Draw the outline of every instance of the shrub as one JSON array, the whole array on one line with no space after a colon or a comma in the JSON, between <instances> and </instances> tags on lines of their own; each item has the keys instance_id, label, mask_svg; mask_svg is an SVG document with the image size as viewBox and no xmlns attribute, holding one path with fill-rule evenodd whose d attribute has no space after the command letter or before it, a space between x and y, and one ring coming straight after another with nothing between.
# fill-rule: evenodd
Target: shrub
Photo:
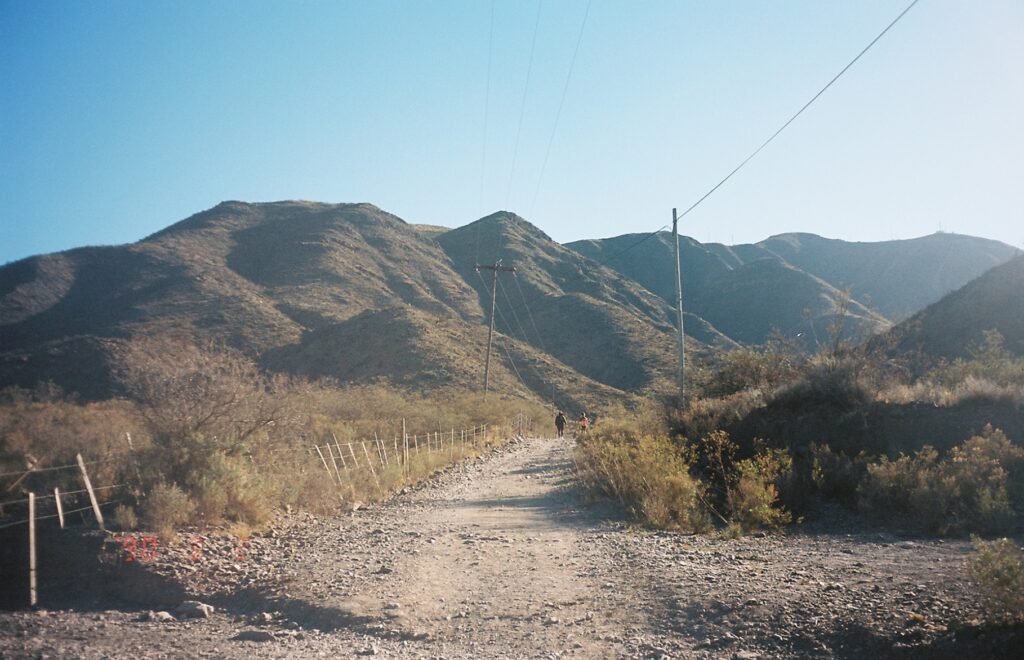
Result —
<instances>
[{"instance_id":1,"label":"shrub","mask_svg":"<svg viewBox=\"0 0 1024 660\"><path fill-rule=\"evenodd\" d=\"M853 457L841 452L834 452L828 444L822 445L812 444L809 448L812 463L811 478L816 491L825 497L834 499L847 508L856 509L858 501L858 487L867 473L867 465L870 459L864 451Z\"/></svg>"},{"instance_id":2,"label":"shrub","mask_svg":"<svg viewBox=\"0 0 1024 660\"><path fill-rule=\"evenodd\" d=\"M912 457L903 456L891 461L884 457L878 463L867 465L867 473L858 490L862 510L890 519L902 516L927 530L944 534L969 531L994 532L1009 526L1024 508L1024 450L1011 444L1002 432L987 428L983 434L972 438L951 450L949 456L940 460L937 450L926 446Z\"/></svg>"},{"instance_id":3,"label":"shrub","mask_svg":"<svg viewBox=\"0 0 1024 660\"><path fill-rule=\"evenodd\" d=\"M873 396L863 373L871 367L861 356L852 354L840 355L820 354L808 362L800 379L777 389L770 398L769 403L786 409L800 409L818 405L825 405L844 410L855 410L863 407L872 400Z\"/></svg>"},{"instance_id":4,"label":"shrub","mask_svg":"<svg viewBox=\"0 0 1024 660\"><path fill-rule=\"evenodd\" d=\"M636 425L627 422L610 420L580 440L575 455L581 482L586 489L615 497L621 501L636 518L655 527L699 531L709 528L708 516L700 504L702 484L689 475L691 456L687 451L674 444L665 436L654 436L637 433Z\"/></svg>"},{"instance_id":5,"label":"shrub","mask_svg":"<svg viewBox=\"0 0 1024 660\"><path fill-rule=\"evenodd\" d=\"M1024 623L1024 550L1008 539L1004 538L988 543L975 538L974 543L975 552L969 562L969 571L980 597L989 622L1000 624Z\"/></svg>"},{"instance_id":6,"label":"shrub","mask_svg":"<svg viewBox=\"0 0 1024 660\"><path fill-rule=\"evenodd\" d=\"M765 449L749 459L738 461L734 467L735 477L728 490L726 499L731 518L746 530L783 525L792 521L791 514L779 505L779 494L776 483L790 473L792 468L792 460L787 451L778 449Z\"/></svg>"},{"instance_id":7,"label":"shrub","mask_svg":"<svg viewBox=\"0 0 1024 660\"><path fill-rule=\"evenodd\" d=\"M146 498L143 513L143 521L148 529L152 530L161 536L168 537L173 536L175 529L190 520L194 512L194 505L184 491L175 484L158 484L151 489Z\"/></svg>"},{"instance_id":8,"label":"shrub","mask_svg":"<svg viewBox=\"0 0 1024 660\"><path fill-rule=\"evenodd\" d=\"M951 362L941 363L926 374L923 380L937 383L951 388L956 386L970 378L981 381L987 381L998 386L1013 386L1018 389L1024 386L1024 356L1015 355L1005 347L1004 337L995 329L983 333L983 338L968 349L969 358L959 358Z\"/></svg>"},{"instance_id":9,"label":"shrub","mask_svg":"<svg viewBox=\"0 0 1024 660\"><path fill-rule=\"evenodd\" d=\"M774 344L761 349L743 348L730 351L723 354L702 373L697 385L705 397L717 398L725 397L751 389L770 390L795 377L798 373L797 361L791 352L780 350Z\"/></svg>"},{"instance_id":10,"label":"shrub","mask_svg":"<svg viewBox=\"0 0 1024 660\"><path fill-rule=\"evenodd\" d=\"M114 520L116 525L120 530L129 531L136 529L138 526L138 518L134 508L130 506L119 504L114 510Z\"/></svg>"}]
</instances>

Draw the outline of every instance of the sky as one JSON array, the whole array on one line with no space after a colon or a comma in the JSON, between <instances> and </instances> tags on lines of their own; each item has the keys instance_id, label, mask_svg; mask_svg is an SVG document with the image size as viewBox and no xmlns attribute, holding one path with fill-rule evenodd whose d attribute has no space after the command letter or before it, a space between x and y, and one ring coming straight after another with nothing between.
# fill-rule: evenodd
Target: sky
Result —
<instances>
[{"instance_id":1,"label":"sky","mask_svg":"<svg viewBox=\"0 0 1024 660\"><path fill-rule=\"evenodd\" d=\"M513 210L561 242L655 230L703 195L818 91L903 9L910 0L704 1L531 0L302 2L0 0L0 263L77 246L132 242L224 200L370 202L410 222L458 226L499 209ZM861 242L914 237L941 231L973 234L1024 247L1024 4L1018 0L924 0L761 154L682 221L681 231L702 241L741 243L796 230Z\"/></svg>"}]
</instances>

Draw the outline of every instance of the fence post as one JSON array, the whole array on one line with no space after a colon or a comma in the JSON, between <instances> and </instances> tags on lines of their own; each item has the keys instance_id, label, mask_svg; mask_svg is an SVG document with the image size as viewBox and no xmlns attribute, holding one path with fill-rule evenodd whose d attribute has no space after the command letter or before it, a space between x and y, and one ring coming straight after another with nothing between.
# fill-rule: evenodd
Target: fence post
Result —
<instances>
[{"instance_id":1,"label":"fence post","mask_svg":"<svg viewBox=\"0 0 1024 660\"><path fill-rule=\"evenodd\" d=\"M409 448L408 440L408 436L406 428L406 422L404 417L402 423L403 449L403 466L405 467L405 471L408 472Z\"/></svg>"},{"instance_id":2,"label":"fence post","mask_svg":"<svg viewBox=\"0 0 1024 660\"><path fill-rule=\"evenodd\" d=\"M376 431L374 431L374 437L375 445L377 449L381 462L382 467L387 466L388 464L386 448L384 446L383 442L380 440Z\"/></svg>"},{"instance_id":3,"label":"fence post","mask_svg":"<svg viewBox=\"0 0 1024 660\"><path fill-rule=\"evenodd\" d=\"M100 529L105 531L104 519L98 503L88 475L82 455L78 452L76 459L82 475L83 481L85 486Z\"/></svg>"},{"instance_id":4,"label":"fence post","mask_svg":"<svg viewBox=\"0 0 1024 660\"><path fill-rule=\"evenodd\" d=\"M360 441L361 446L369 468L373 476L379 492L380 489L380 483L375 470L373 466L371 461L370 456L364 442Z\"/></svg>"},{"instance_id":5,"label":"fence post","mask_svg":"<svg viewBox=\"0 0 1024 660\"><path fill-rule=\"evenodd\" d=\"M58 516L60 528L64 530L65 524L63 510L59 488L60 487L54 487L54 497L56 505Z\"/></svg>"},{"instance_id":6,"label":"fence post","mask_svg":"<svg viewBox=\"0 0 1024 660\"><path fill-rule=\"evenodd\" d=\"M332 464L334 468L338 481L338 485L340 486L342 482L342 479L338 465L333 453L333 449L328 442L324 445L328 448L329 454L332 460Z\"/></svg>"},{"instance_id":7,"label":"fence post","mask_svg":"<svg viewBox=\"0 0 1024 660\"><path fill-rule=\"evenodd\" d=\"M348 446L350 453L350 455L353 461L355 467L358 468L358 462L352 446L352 445L351 441L347 446Z\"/></svg>"},{"instance_id":8,"label":"fence post","mask_svg":"<svg viewBox=\"0 0 1024 660\"><path fill-rule=\"evenodd\" d=\"M136 479L136 496L140 498L143 494L142 489L142 480L141 473L135 453L133 440L129 431L125 433L129 450L130 457L133 467Z\"/></svg>"},{"instance_id":9,"label":"fence post","mask_svg":"<svg viewBox=\"0 0 1024 660\"><path fill-rule=\"evenodd\" d=\"M316 451L321 459L322 463L333 484L335 482L335 478L331 471L321 450L318 445L313 445Z\"/></svg>"},{"instance_id":10,"label":"fence post","mask_svg":"<svg viewBox=\"0 0 1024 660\"><path fill-rule=\"evenodd\" d=\"M36 529L35 516L36 512L35 493L29 492L28 500L29 558L29 606L34 608L37 604L37 585L36 562Z\"/></svg>"}]
</instances>

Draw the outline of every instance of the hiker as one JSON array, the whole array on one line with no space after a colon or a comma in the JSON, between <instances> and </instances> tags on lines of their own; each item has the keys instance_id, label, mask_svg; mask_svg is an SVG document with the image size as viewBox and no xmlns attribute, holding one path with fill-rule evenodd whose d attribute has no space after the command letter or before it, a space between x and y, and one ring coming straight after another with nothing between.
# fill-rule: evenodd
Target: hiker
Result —
<instances>
[{"instance_id":1,"label":"hiker","mask_svg":"<svg viewBox=\"0 0 1024 660\"><path fill-rule=\"evenodd\" d=\"M566 419L562 411L558 411L555 419L555 423L557 435L558 439L563 437L564 429L566 423Z\"/></svg>"},{"instance_id":2,"label":"hiker","mask_svg":"<svg viewBox=\"0 0 1024 660\"><path fill-rule=\"evenodd\" d=\"M581 415L579 421L579 428L581 432L585 432L589 429L590 421L585 411Z\"/></svg>"}]
</instances>

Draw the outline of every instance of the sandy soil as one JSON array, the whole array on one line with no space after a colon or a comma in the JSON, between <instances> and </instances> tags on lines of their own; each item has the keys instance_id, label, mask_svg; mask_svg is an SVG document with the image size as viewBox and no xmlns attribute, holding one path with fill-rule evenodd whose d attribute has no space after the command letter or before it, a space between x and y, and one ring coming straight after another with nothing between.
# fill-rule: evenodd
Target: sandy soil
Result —
<instances>
[{"instance_id":1,"label":"sandy soil","mask_svg":"<svg viewBox=\"0 0 1024 660\"><path fill-rule=\"evenodd\" d=\"M901 538L830 519L828 525L731 540L636 530L625 523L610 504L584 504L574 481L570 440L533 439L517 442L483 460L458 466L384 505L325 520L299 516L253 540L243 560L210 550L207 562L187 567L168 558L152 567L182 582L194 597L217 608L212 618L181 621L151 621L146 608L97 606L64 611L0 613L0 655L7 657L342 657L356 655L445 658L480 657L855 657L870 653L880 657L959 657L965 652L998 655L1007 643L959 625L977 615L964 579L969 542Z\"/></svg>"}]
</instances>

